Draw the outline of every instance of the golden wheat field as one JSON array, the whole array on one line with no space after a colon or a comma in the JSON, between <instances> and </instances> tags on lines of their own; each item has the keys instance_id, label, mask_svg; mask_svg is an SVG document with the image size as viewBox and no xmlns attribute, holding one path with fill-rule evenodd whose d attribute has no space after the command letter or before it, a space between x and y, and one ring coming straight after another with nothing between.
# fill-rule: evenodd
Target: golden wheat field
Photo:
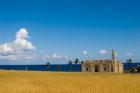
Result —
<instances>
[{"instance_id":1,"label":"golden wheat field","mask_svg":"<svg viewBox=\"0 0 140 93\"><path fill-rule=\"evenodd\" d=\"M96 73L98 74L92 73L75 73L49 72L33 72L15 71L0 71L0 93L140 93L140 75L138 74L122 74L104 73Z\"/></svg>"}]
</instances>

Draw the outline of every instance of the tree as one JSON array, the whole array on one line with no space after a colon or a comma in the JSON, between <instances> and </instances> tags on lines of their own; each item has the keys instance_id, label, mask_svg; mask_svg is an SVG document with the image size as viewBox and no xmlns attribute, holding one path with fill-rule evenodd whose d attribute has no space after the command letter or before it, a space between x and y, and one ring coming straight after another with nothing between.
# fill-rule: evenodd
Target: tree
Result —
<instances>
[{"instance_id":1,"label":"tree","mask_svg":"<svg viewBox=\"0 0 140 93\"><path fill-rule=\"evenodd\" d=\"M68 62L70 72L71 70L72 72L72 63L73 63L70 59Z\"/></svg>"},{"instance_id":2,"label":"tree","mask_svg":"<svg viewBox=\"0 0 140 93\"><path fill-rule=\"evenodd\" d=\"M61 65L57 65L57 71L61 71Z\"/></svg>"},{"instance_id":3,"label":"tree","mask_svg":"<svg viewBox=\"0 0 140 93\"><path fill-rule=\"evenodd\" d=\"M47 66L50 65L50 62L47 62L46 64Z\"/></svg>"},{"instance_id":4,"label":"tree","mask_svg":"<svg viewBox=\"0 0 140 93\"><path fill-rule=\"evenodd\" d=\"M50 68L50 62L48 62L46 63L47 69L48 71Z\"/></svg>"},{"instance_id":5,"label":"tree","mask_svg":"<svg viewBox=\"0 0 140 93\"><path fill-rule=\"evenodd\" d=\"M81 61L81 64L85 63L83 62L85 61Z\"/></svg>"},{"instance_id":6,"label":"tree","mask_svg":"<svg viewBox=\"0 0 140 93\"><path fill-rule=\"evenodd\" d=\"M127 63L133 63L132 59L128 58L130 59L127 59Z\"/></svg>"},{"instance_id":7,"label":"tree","mask_svg":"<svg viewBox=\"0 0 140 93\"><path fill-rule=\"evenodd\" d=\"M79 59L77 57L74 62L76 64L80 63L79 62Z\"/></svg>"},{"instance_id":8,"label":"tree","mask_svg":"<svg viewBox=\"0 0 140 93\"><path fill-rule=\"evenodd\" d=\"M70 60L68 62L69 65L72 65L73 62Z\"/></svg>"}]
</instances>

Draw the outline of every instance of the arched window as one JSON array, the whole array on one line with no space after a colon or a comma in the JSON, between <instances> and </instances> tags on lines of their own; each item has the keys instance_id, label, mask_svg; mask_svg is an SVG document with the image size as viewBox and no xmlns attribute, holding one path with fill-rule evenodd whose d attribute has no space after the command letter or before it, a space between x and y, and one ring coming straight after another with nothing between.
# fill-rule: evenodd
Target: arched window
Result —
<instances>
[{"instance_id":1,"label":"arched window","mask_svg":"<svg viewBox=\"0 0 140 93\"><path fill-rule=\"evenodd\" d=\"M85 68L86 71L89 72L90 72L90 65L86 65Z\"/></svg>"},{"instance_id":2,"label":"arched window","mask_svg":"<svg viewBox=\"0 0 140 93\"><path fill-rule=\"evenodd\" d=\"M107 69L108 68L104 67L104 71L107 71Z\"/></svg>"}]
</instances>

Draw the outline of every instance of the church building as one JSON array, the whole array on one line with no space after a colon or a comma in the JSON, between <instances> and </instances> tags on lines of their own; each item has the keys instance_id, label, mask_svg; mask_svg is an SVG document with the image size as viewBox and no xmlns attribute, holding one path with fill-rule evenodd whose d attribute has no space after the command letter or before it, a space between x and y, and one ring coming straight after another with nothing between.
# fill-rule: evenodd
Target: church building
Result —
<instances>
[{"instance_id":1,"label":"church building","mask_svg":"<svg viewBox=\"0 0 140 93\"><path fill-rule=\"evenodd\" d=\"M123 65L120 61L116 59L116 54L114 50L112 50L112 59L97 60L86 60L85 63L82 64L82 71L85 72L107 72L122 73L123 71Z\"/></svg>"}]
</instances>

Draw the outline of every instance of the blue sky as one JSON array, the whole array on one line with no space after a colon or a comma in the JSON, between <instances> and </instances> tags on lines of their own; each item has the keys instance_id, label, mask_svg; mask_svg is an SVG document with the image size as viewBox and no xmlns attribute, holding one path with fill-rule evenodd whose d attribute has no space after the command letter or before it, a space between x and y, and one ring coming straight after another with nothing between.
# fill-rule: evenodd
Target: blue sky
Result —
<instances>
[{"instance_id":1,"label":"blue sky","mask_svg":"<svg viewBox=\"0 0 140 93\"><path fill-rule=\"evenodd\" d=\"M91 59L110 58L111 49L115 49L117 52L117 56L123 63L129 56L136 61L140 61L140 49L139 51L140 45L140 14L140 1L136 0L11 0L0 0L0 56L1 64L24 64L26 63L24 59L20 60L16 60L18 53L14 55L15 59L11 61L10 57L14 57L8 52L11 50L4 50L5 46L2 45L7 44L7 47L13 48L13 42L16 41L17 37L15 38L16 33L22 30L26 30L28 38L21 38L27 41L26 44L31 43L34 48L36 49L29 51L33 53L27 55L34 55L32 59L36 59L29 62L35 64L40 64L44 63L48 61L55 63L63 63L70 59L72 60L77 57L83 60L89 58ZM20 58L24 58L24 56L27 52L26 53ZM15 51L20 51L18 50L12 49Z\"/></svg>"}]
</instances>

